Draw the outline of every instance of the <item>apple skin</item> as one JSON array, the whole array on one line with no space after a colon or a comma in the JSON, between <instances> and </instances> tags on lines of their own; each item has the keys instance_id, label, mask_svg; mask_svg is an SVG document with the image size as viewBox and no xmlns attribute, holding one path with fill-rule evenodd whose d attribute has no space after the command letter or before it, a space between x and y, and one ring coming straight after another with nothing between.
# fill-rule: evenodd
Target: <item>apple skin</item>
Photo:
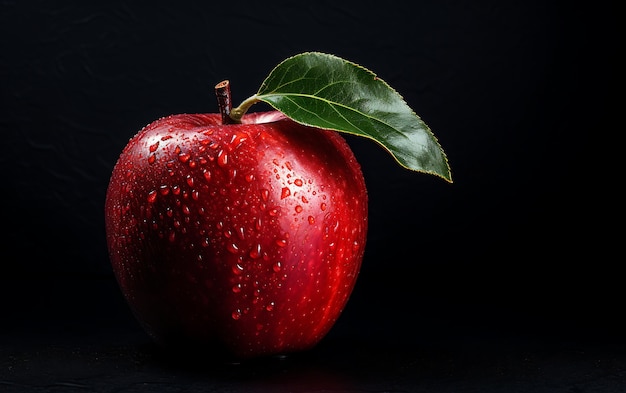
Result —
<instances>
[{"instance_id":1,"label":"apple skin","mask_svg":"<svg viewBox=\"0 0 626 393\"><path fill-rule=\"evenodd\" d=\"M368 203L366 186L360 165L343 137L334 131L303 126L287 118L279 111L244 114L241 124L222 124L221 114L178 114L156 120L139 131L124 148L113 170L105 201L106 236L112 268L121 290L133 313L149 335L163 346L178 350L197 350L240 359L289 353L311 349L329 332L344 308L355 285L364 254L368 220Z\"/></svg>"}]
</instances>

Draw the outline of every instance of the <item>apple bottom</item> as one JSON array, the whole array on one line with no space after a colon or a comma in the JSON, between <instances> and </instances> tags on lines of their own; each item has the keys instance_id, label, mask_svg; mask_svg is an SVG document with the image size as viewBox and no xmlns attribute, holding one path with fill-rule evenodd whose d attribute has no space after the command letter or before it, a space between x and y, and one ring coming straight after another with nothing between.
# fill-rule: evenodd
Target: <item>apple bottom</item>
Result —
<instances>
[{"instance_id":1,"label":"apple bottom","mask_svg":"<svg viewBox=\"0 0 626 393\"><path fill-rule=\"evenodd\" d=\"M219 359L240 359L298 352L312 348L325 336L335 323L349 297L349 289L334 291L332 300L322 297L316 298L309 303L306 297L302 300L292 301L296 295L291 298L268 303L257 308L248 307L243 309L233 308L232 304L237 304L227 292L232 292L232 288L224 288L216 293L215 297L220 297L219 292L225 293L222 299L210 298L202 291L202 284L190 285L187 279L169 281L171 285L181 287L179 291L186 300L182 302L171 301L176 294L149 292L140 295L135 289L135 300L129 302L135 315L145 330L160 346L169 351L181 353L204 354ZM348 286L356 277L356 273L353 278L345 281ZM317 302L320 306L311 305Z\"/></svg>"},{"instance_id":2,"label":"apple bottom","mask_svg":"<svg viewBox=\"0 0 626 393\"><path fill-rule=\"evenodd\" d=\"M279 269L275 266L269 271L259 262L258 269L246 267L252 280L237 281L237 273L225 268L210 272L188 273L196 267L179 265L166 276L155 270L151 272L147 269L131 278L119 277L122 288L135 315L149 335L164 348L177 352L204 353L219 358L245 358L303 351L314 347L330 330L346 304L358 274L358 266L347 265L332 269L327 268L332 263L318 264L313 260L309 263L302 263L300 255L295 255L297 262L284 259L284 265L293 267ZM162 259L167 252L161 253L161 258L148 258L157 263L168 263Z\"/></svg>"}]
</instances>

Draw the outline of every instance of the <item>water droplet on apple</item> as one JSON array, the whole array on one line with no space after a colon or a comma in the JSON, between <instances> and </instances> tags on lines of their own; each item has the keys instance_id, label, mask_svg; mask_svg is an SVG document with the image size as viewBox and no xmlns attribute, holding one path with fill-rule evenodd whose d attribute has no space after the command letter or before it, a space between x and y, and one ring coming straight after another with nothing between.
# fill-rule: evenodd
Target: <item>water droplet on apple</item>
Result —
<instances>
[{"instance_id":1,"label":"water droplet on apple","mask_svg":"<svg viewBox=\"0 0 626 393\"><path fill-rule=\"evenodd\" d=\"M228 153L222 149L218 151L217 158L218 165L221 167L225 167L228 163L229 157L228 158Z\"/></svg>"},{"instance_id":2,"label":"water droplet on apple","mask_svg":"<svg viewBox=\"0 0 626 393\"><path fill-rule=\"evenodd\" d=\"M193 187L194 183L194 179L191 175L187 175L186 177L186 181L189 186L192 187Z\"/></svg>"},{"instance_id":3,"label":"water droplet on apple","mask_svg":"<svg viewBox=\"0 0 626 393\"><path fill-rule=\"evenodd\" d=\"M188 162L191 157L189 153L187 153L181 152L180 154L179 152L178 158L181 163L185 163Z\"/></svg>"},{"instance_id":4,"label":"water droplet on apple","mask_svg":"<svg viewBox=\"0 0 626 393\"><path fill-rule=\"evenodd\" d=\"M320 206L321 210L324 211L326 210L327 206L327 204L323 202L322 202Z\"/></svg>"},{"instance_id":5,"label":"water droplet on apple","mask_svg":"<svg viewBox=\"0 0 626 393\"><path fill-rule=\"evenodd\" d=\"M291 195L291 192L289 188L287 187L283 187L281 191L281 199L283 199Z\"/></svg>"},{"instance_id":6,"label":"water droplet on apple","mask_svg":"<svg viewBox=\"0 0 626 393\"><path fill-rule=\"evenodd\" d=\"M211 180L212 175L211 171L205 169L203 172L203 175L205 179L207 182Z\"/></svg>"},{"instance_id":7,"label":"water droplet on apple","mask_svg":"<svg viewBox=\"0 0 626 393\"><path fill-rule=\"evenodd\" d=\"M237 309L238 310L233 311L231 315L233 320L239 320L241 318L242 314L241 310Z\"/></svg>"},{"instance_id":8,"label":"water droplet on apple","mask_svg":"<svg viewBox=\"0 0 626 393\"><path fill-rule=\"evenodd\" d=\"M182 208L182 210L183 214L188 215L190 214L190 209L187 205L183 205Z\"/></svg>"},{"instance_id":9,"label":"water droplet on apple","mask_svg":"<svg viewBox=\"0 0 626 393\"><path fill-rule=\"evenodd\" d=\"M175 231L170 231L170 232L168 236L168 240L173 243L175 240L176 236Z\"/></svg>"},{"instance_id":10,"label":"water droplet on apple","mask_svg":"<svg viewBox=\"0 0 626 393\"><path fill-rule=\"evenodd\" d=\"M271 301L270 303L266 305L265 309L268 311L272 311L273 310L275 306L275 302Z\"/></svg>"},{"instance_id":11,"label":"water droplet on apple","mask_svg":"<svg viewBox=\"0 0 626 393\"><path fill-rule=\"evenodd\" d=\"M263 201L267 202L269 197L269 190L265 189L262 189L261 192L261 197Z\"/></svg>"},{"instance_id":12,"label":"water droplet on apple","mask_svg":"<svg viewBox=\"0 0 626 393\"><path fill-rule=\"evenodd\" d=\"M282 269L282 265L280 261L278 261L273 264L273 271L277 273Z\"/></svg>"},{"instance_id":13,"label":"water droplet on apple","mask_svg":"<svg viewBox=\"0 0 626 393\"><path fill-rule=\"evenodd\" d=\"M154 203L156 200L157 195L157 191L155 190L151 191L150 191L148 195L147 200L150 203Z\"/></svg>"},{"instance_id":14,"label":"water droplet on apple","mask_svg":"<svg viewBox=\"0 0 626 393\"><path fill-rule=\"evenodd\" d=\"M161 185L159 189L161 195L168 195L170 191L169 187L166 185Z\"/></svg>"},{"instance_id":15,"label":"water droplet on apple","mask_svg":"<svg viewBox=\"0 0 626 393\"><path fill-rule=\"evenodd\" d=\"M254 259L256 259L260 257L261 255L261 244L259 243L257 243L255 247L249 252L249 256Z\"/></svg>"},{"instance_id":16,"label":"water droplet on apple","mask_svg":"<svg viewBox=\"0 0 626 393\"><path fill-rule=\"evenodd\" d=\"M301 213L303 211L303 207L301 205L297 205L295 208L296 213Z\"/></svg>"},{"instance_id":17,"label":"water droplet on apple","mask_svg":"<svg viewBox=\"0 0 626 393\"><path fill-rule=\"evenodd\" d=\"M244 269L242 265L238 263L235 263L232 268L233 273L236 275L240 275L242 274Z\"/></svg>"},{"instance_id":18,"label":"water droplet on apple","mask_svg":"<svg viewBox=\"0 0 626 393\"><path fill-rule=\"evenodd\" d=\"M245 180L249 183L252 182L255 178L254 174L248 174L245 176Z\"/></svg>"},{"instance_id":19,"label":"water droplet on apple","mask_svg":"<svg viewBox=\"0 0 626 393\"><path fill-rule=\"evenodd\" d=\"M229 243L227 246L227 250L232 253L235 254L239 252L239 248L237 244L235 243Z\"/></svg>"},{"instance_id":20,"label":"water droplet on apple","mask_svg":"<svg viewBox=\"0 0 626 393\"><path fill-rule=\"evenodd\" d=\"M287 244L287 240L283 239L276 239L275 243L280 247L285 247Z\"/></svg>"},{"instance_id":21,"label":"water droplet on apple","mask_svg":"<svg viewBox=\"0 0 626 393\"><path fill-rule=\"evenodd\" d=\"M156 141L155 143L149 146L149 151L152 153L154 153L157 149L159 145L159 141Z\"/></svg>"},{"instance_id":22,"label":"water droplet on apple","mask_svg":"<svg viewBox=\"0 0 626 393\"><path fill-rule=\"evenodd\" d=\"M295 179L294 182L295 185L301 187L303 185L303 181L300 179Z\"/></svg>"},{"instance_id":23,"label":"water droplet on apple","mask_svg":"<svg viewBox=\"0 0 626 393\"><path fill-rule=\"evenodd\" d=\"M153 164L156 160L156 156L157 155L153 154L148 157L148 162L149 164Z\"/></svg>"},{"instance_id":24,"label":"water droplet on apple","mask_svg":"<svg viewBox=\"0 0 626 393\"><path fill-rule=\"evenodd\" d=\"M240 293L242 288L242 287L241 283L239 283L237 284L232 287L232 291L235 293Z\"/></svg>"},{"instance_id":25,"label":"water droplet on apple","mask_svg":"<svg viewBox=\"0 0 626 393\"><path fill-rule=\"evenodd\" d=\"M315 218L312 216L308 216L308 220L309 224L313 225L315 222Z\"/></svg>"}]
</instances>

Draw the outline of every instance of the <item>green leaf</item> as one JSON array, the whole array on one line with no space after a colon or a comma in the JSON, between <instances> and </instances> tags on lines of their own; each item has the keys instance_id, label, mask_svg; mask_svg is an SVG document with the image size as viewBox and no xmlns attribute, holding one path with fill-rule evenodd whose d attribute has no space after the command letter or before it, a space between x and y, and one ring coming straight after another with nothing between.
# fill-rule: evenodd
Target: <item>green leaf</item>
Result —
<instances>
[{"instance_id":1,"label":"green leaf","mask_svg":"<svg viewBox=\"0 0 626 393\"><path fill-rule=\"evenodd\" d=\"M265 102L295 121L305 125L334 130L372 139L384 147L396 159L399 164L408 169L435 175L452 182L450 168L445 153L429 128L396 91L366 68L333 55L316 52L306 52L286 59L275 67L264 81L254 98Z\"/></svg>"}]
</instances>

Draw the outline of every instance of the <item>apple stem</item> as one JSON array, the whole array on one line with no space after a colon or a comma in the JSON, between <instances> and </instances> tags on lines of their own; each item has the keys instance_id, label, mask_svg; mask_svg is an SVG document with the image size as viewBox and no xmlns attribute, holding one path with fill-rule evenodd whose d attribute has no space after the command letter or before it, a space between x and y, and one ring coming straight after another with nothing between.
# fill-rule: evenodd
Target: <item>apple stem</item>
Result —
<instances>
[{"instance_id":1,"label":"apple stem","mask_svg":"<svg viewBox=\"0 0 626 393\"><path fill-rule=\"evenodd\" d=\"M222 121L222 125L240 123L237 121L231 117L232 105L231 93L229 80L224 80L215 85L215 91L218 103L219 111L221 115Z\"/></svg>"}]
</instances>

